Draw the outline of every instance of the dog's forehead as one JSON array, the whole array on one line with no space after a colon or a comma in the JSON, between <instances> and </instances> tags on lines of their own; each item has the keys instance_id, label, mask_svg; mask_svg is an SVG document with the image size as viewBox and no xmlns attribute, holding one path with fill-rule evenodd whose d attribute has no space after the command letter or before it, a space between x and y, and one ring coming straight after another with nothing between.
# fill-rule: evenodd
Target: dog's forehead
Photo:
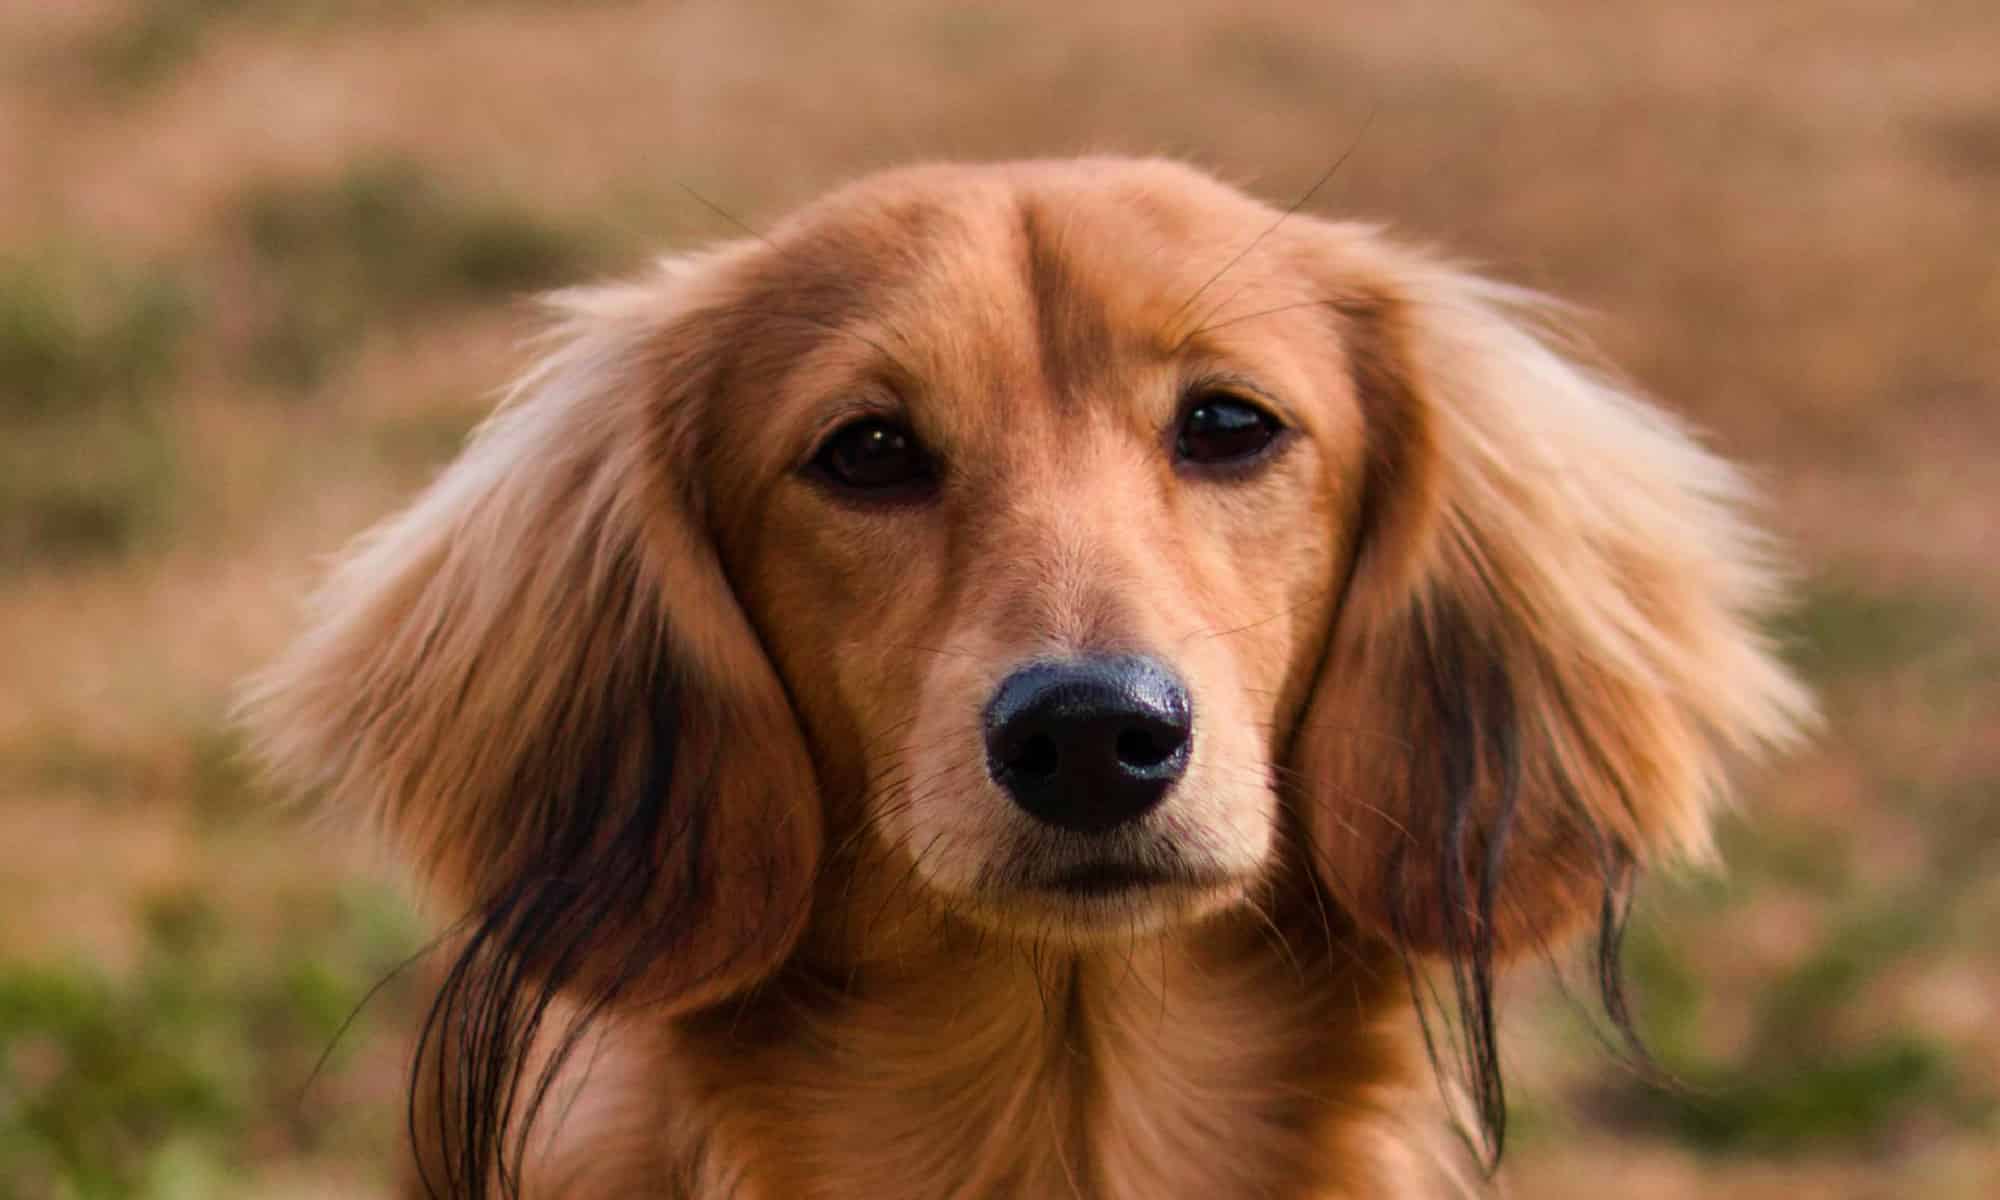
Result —
<instances>
[{"instance_id":1,"label":"dog's forehead","mask_svg":"<svg viewBox=\"0 0 2000 1200\"><path fill-rule=\"evenodd\" d=\"M847 258L851 272L914 291L926 312L987 300L996 289L977 286L996 274L1009 276L1029 300L1087 299L1109 308L1143 309L1165 305L1164 316L1254 239L1271 210L1240 193L1178 164L1138 160L1087 160L912 168L865 178L799 213L793 225L800 241Z\"/></svg>"},{"instance_id":2,"label":"dog's forehead","mask_svg":"<svg viewBox=\"0 0 2000 1200\"><path fill-rule=\"evenodd\" d=\"M1270 209L1190 169L1172 163L1128 160L909 168L864 179L803 210L776 230L766 277L767 312L798 312L815 327L851 335L831 338L830 357L885 357L915 390L946 384L958 390L955 408L981 394L1019 401L1030 391L1057 402L1084 394L1115 373L1169 360L1217 298L1275 295L1292 286L1277 255L1242 256L1273 218ZM1231 278L1221 297L1206 288L1226 267Z\"/></svg>"},{"instance_id":3,"label":"dog's forehead","mask_svg":"<svg viewBox=\"0 0 2000 1200\"><path fill-rule=\"evenodd\" d=\"M891 237L947 232L1003 234L1015 227L1022 211L1039 210L1061 224L1086 225L1137 243L1152 241L1200 251L1210 240L1228 244L1246 224L1253 228L1274 213L1260 202L1194 169L1165 160L1091 159L908 167L869 175L834 191L795 213L780 228L781 233L852 230L889 218Z\"/></svg>"}]
</instances>

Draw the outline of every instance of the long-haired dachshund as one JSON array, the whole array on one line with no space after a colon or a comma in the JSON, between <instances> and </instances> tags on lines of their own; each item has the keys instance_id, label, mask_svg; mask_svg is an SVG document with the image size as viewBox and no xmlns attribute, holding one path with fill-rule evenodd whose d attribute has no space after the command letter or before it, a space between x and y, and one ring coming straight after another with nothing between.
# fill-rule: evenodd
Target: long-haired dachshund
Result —
<instances>
[{"instance_id":1,"label":"long-haired dachshund","mask_svg":"<svg viewBox=\"0 0 2000 1200\"><path fill-rule=\"evenodd\" d=\"M356 545L319 595L310 629L253 690L252 719L285 778L372 816L459 920L412 1075L413 1194L558 1198L1382 1197L1477 1186L1504 1117L1492 1022L1495 971L1595 922L1610 967L1634 874L1657 856L1700 851L1730 768L1789 738L1809 702L1758 631L1778 589L1737 475L1666 416L1539 334L1533 300L1356 226L1280 214L1182 165L1104 159L902 169L839 190L762 236L669 261L638 281L560 295L561 327L546 355L431 489ZM1438 984L1452 1020L1423 1018Z\"/></svg>"}]
</instances>

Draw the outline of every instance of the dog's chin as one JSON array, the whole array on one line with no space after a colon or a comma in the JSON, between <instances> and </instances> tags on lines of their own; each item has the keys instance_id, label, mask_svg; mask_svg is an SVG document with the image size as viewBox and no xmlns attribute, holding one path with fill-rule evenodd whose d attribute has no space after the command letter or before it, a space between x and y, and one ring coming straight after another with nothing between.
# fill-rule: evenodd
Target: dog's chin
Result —
<instances>
[{"instance_id":1,"label":"dog's chin","mask_svg":"<svg viewBox=\"0 0 2000 1200\"><path fill-rule=\"evenodd\" d=\"M1248 881L1227 875L1168 871L1108 859L1044 872L1029 872L1000 881L990 881L960 899L955 906L984 928L1006 935L1079 943L1156 933L1195 923L1242 900L1248 889Z\"/></svg>"}]
</instances>

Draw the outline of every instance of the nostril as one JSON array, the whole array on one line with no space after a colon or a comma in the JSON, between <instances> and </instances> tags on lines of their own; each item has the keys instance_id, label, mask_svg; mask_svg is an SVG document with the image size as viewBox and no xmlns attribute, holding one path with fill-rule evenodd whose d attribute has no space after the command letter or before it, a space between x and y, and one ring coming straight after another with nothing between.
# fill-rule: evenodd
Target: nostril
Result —
<instances>
[{"instance_id":1,"label":"nostril","mask_svg":"<svg viewBox=\"0 0 2000 1200\"><path fill-rule=\"evenodd\" d=\"M1116 739L1115 751L1119 761L1126 766L1141 769L1156 767L1172 756L1185 741L1184 737L1162 735L1153 731L1135 728L1122 731Z\"/></svg>"},{"instance_id":2,"label":"nostril","mask_svg":"<svg viewBox=\"0 0 2000 1200\"><path fill-rule=\"evenodd\" d=\"M1037 735L1026 739L1014 755L1006 761L1006 767L1017 775L1039 779L1053 777L1059 764L1059 753L1054 739L1046 735Z\"/></svg>"}]
</instances>

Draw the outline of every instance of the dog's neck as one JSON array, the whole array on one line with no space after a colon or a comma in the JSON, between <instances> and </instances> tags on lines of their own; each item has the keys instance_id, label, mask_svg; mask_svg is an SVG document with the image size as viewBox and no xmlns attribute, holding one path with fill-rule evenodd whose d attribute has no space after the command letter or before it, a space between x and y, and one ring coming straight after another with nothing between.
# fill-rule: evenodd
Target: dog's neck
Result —
<instances>
[{"instance_id":1,"label":"dog's neck","mask_svg":"<svg viewBox=\"0 0 2000 1200\"><path fill-rule=\"evenodd\" d=\"M1359 951L1351 930L1328 928L1324 914L1300 911L1268 919L1244 911L1177 932L1084 949L1022 943L935 921L922 938L902 938L894 956L832 966L800 960L750 1000L684 1025L654 1059L681 1112L671 1154L692 1192L777 1198L1067 1196L1109 1200L1176 1195L1211 1197L1370 1197L1389 1180L1412 1180L1413 1160L1436 1157L1409 1139L1410 1111L1432 1095L1409 1035L1401 968L1387 953Z\"/></svg>"}]
</instances>

